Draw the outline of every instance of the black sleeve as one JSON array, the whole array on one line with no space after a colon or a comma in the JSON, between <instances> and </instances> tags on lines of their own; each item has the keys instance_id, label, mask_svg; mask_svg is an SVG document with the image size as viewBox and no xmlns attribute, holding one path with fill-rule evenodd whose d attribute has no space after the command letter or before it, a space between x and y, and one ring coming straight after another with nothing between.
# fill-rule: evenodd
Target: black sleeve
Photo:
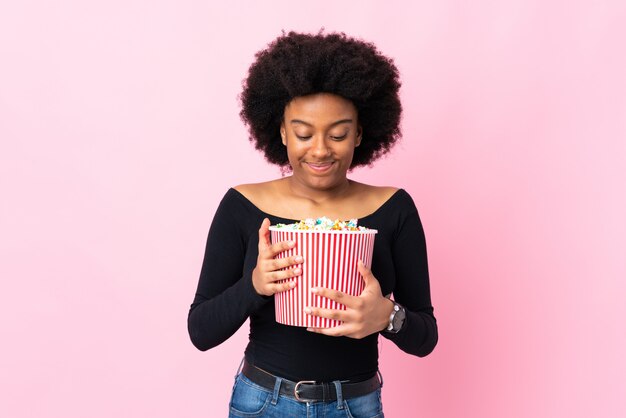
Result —
<instances>
[{"instance_id":1,"label":"black sleeve","mask_svg":"<svg viewBox=\"0 0 626 418\"><path fill-rule=\"evenodd\" d=\"M409 210L401 217L398 232L392 244L393 259L396 271L396 284L393 293L395 301L405 307L407 315L402 329L396 334L381 332L383 336L394 342L398 347L407 353L423 357L431 353L438 341L438 332L431 302L426 246L423 228L416 208L408 193L407 196Z\"/></svg>"},{"instance_id":2,"label":"black sleeve","mask_svg":"<svg viewBox=\"0 0 626 418\"><path fill-rule=\"evenodd\" d=\"M189 311L188 320L188 329L191 340L195 347L204 351L219 345L235 333L250 315L270 299L257 293L252 284L251 270L244 272L244 262L246 254L248 236L236 220L241 209L238 201L228 192L218 207L209 231L203 263L195 297Z\"/></svg>"}]
</instances>

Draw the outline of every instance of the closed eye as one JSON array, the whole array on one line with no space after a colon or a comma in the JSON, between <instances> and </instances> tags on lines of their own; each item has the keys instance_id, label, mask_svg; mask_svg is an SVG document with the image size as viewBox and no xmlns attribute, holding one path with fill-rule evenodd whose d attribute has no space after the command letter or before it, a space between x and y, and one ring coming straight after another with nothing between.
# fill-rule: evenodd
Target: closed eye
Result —
<instances>
[{"instance_id":1,"label":"closed eye","mask_svg":"<svg viewBox=\"0 0 626 418\"><path fill-rule=\"evenodd\" d=\"M336 141L340 141L346 138L347 137L347 133L341 136L331 136L332 139Z\"/></svg>"},{"instance_id":2,"label":"closed eye","mask_svg":"<svg viewBox=\"0 0 626 418\"><path fill-rule=\"evenodd\" d=\"M296 137L300 140L304 141L308 140L313 136L300 136L296 135Z\"/></svg>"}]
</instances>

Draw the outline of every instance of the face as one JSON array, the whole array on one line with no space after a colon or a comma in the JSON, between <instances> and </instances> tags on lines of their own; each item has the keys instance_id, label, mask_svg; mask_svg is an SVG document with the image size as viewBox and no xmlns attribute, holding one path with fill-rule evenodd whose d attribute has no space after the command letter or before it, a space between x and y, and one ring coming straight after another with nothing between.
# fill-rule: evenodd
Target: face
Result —
<instances>
[{"instance_id":1,"label":"face","mask_svg":"<svg viewBox=\"0 0 626 418\"><path fill-rule=\"evenodd\" d=\"M346 176L351 164L355 147L361 143L361 128L358 122L358 116L356 108L350 101L339 96L327 93L296 97L285 108L284 117L280 130L283 144L287 147L288 158L293 170L293 177L308 187L323 190L338 186L346 182Z\"/></svg>"}]
</instances>

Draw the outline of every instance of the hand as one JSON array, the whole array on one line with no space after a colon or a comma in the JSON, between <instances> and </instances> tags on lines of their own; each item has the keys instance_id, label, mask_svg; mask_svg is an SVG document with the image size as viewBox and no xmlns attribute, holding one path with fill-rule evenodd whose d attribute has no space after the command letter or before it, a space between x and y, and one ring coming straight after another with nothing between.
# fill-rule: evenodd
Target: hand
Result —
<instances>
[{"instance_id":1,"label":"hand","mask_svg":"<svg viewBox=\"0 0 626 418\"><path fill-rule=\"evenodd\" d=\"M273 244L270 243L269 234L269 229L270 223L269 219L265 218L259 230L259 239L257 264L252 273L252 280L253 286L256 292L261 295L270 296L276 293L292 289L296 286L296 281L291 281L282 283L278 283L278 281L301 275L302 269L299 267L282 270L284 268L300 264L304 261L300 255L278 259L274 259L275 256L294 247L296 243L285 241Z\"/></svg>"},{"instance_id":2,"label":"hand","mask_svg":"<svg viewBox=\"0 0 626 418\"><path fill-rule=\"evenodd\" d=\"M338 310L309 307L305 309L306 313L316 316L344 321L341 325L331 328L306 328L309 331L330 336L343 336L360 339L376 332L384 330L389 325L389 318L394 305L391 300L383 296L379 283L368 268L359 259L358 268L365 281L365 286L360 296L353 296L335 290L324 288L311 289L312 292L342 304L346 306L346 310Z\"/></svg>"}]
</instances>

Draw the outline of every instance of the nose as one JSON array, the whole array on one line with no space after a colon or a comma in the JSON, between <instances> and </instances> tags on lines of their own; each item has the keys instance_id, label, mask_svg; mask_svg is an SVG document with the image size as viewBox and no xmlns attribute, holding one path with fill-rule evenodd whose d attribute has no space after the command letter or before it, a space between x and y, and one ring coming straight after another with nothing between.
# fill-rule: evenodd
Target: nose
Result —
<instances>
[{"instance_id":1,"label":"nose","mask_svg":"<svg viewBox=\"0 0 626 418\"><path fill-rule=\"evenodd\" d=\"M330 155L331 151L324 137L320 135L316 135L312 138L311 151L312 155L317 158L321 158L326 157Z\"/></svg>"}]
</instances>

